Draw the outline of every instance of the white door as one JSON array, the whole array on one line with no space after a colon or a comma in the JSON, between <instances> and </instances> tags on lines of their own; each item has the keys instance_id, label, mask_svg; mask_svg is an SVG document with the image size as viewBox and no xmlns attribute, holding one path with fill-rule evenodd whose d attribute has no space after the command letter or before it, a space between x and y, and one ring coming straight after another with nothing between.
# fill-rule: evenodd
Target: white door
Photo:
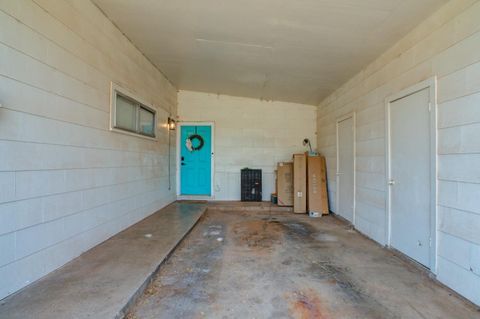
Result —
<instances>
[{"instance_id":1,"label":"white door","mask_svg":"<svg viewBox=\"0 0 480 319\"><path fill-rule=\"evenodd\" d=\"M430 269L431 209L431 184L431 142L429 100L429 89L427 88L390 103L390 173L389 177L390 199L391 233L390 242L392 246Z\"/></svg>"},{"instance_id":2,"label":"white door","mask_svg":"<svg viewBox=\"0 0 480 319\"><path fill-rule=\"evenodd\" d=\"M344 218L353 223L354 221L354 124L353 117L350 117L339 122L338 125L337 166L338 199L337 208L337 213Z\"/></svg>"}]
</instances>

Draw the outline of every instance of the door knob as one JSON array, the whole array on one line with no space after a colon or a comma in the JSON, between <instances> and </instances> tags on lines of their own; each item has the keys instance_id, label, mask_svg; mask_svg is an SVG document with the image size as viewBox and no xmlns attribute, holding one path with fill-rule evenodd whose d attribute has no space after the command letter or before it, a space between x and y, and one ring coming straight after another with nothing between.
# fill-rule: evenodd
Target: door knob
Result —
<instances>
[{"instance_id":1,"label":"door knob","mask_svg":"<svg viewBox=\"0 0 480 319\"><path fill-rule=\"evenodd\" d=\"M185 163L182 162L181 165L184 166L185 166Z\"/></svg>"},{"instance_id":2,"label":"door knob","mask_svg":"<svg viewBox=\"0 0 480 319\"><path fill-rule=\"evenodd\" d=\"M391 179L388 181L388 185L392 186L395 185L395 180Z\"/></svg>"}]
</instances>

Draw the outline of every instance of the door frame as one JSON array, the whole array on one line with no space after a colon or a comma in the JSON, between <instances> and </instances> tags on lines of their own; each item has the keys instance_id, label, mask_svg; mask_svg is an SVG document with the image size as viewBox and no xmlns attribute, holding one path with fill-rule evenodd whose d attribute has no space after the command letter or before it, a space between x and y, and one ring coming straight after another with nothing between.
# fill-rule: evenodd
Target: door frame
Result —
<instances>
[{"instance_id":1,"label":"door frame","mask_svg":"<svg viewBox=\"0 0 480 319\"><path fill-rule=\"evenodd\" d=\"M353 208L352 225L356 226L356 114L354 111L339 117L336 120L336 197L335 195L336 201L336 208L338 213L339 201L340 186L339 179L339 160L340 162L339 155L339 123L348 119L352 117L353 135ZM342 215L336 214L340 216Z\"/></svg>"},{"instance_id":2,"label":"door frame","mask_svg":"<svg viewBox=\"0 0 480 319\"><path fill-rule=\"evenodd\" d=\"M215 169L214 171L215 163L214 157L215 153L214 149L215 143L215 127L214 122L202 121L178 121L177 124L176 145L176 163L177 193L177 200L213 200L215 196L214 195L214 185ZM211 174L210 178L211 186L210 196L200 195L181 195L181 167L180 163L181 153L181 130L182 126L211 126Z\"/></svg>"},{"instance_id":3,"label":"door frame","mask_svg":"<svg viewBox=\"0 0 480 319\"><path fill-rule=\"evenodd\" d=\"M437 224L438 220L437 215L438 183L437 165L438 159L438 148L437 143L438 139L437 122L437 78L434 76L400 91L389 96L385 100L385 144L386 154L385 158L386 172L385 176L386 194L386 226L385 224L387 246L391 248L391 233L392 229L391 218L391 188L389 184L391 177L391 136L390 131L391 121L390 112L391 104L396 101L414 94L425 89L429 90L430 129L430 174L431 178L430 183L430 244L430 270L433 274L437 275L437 240L438 236L437 231Z\"/></svg>"}]
</instances>

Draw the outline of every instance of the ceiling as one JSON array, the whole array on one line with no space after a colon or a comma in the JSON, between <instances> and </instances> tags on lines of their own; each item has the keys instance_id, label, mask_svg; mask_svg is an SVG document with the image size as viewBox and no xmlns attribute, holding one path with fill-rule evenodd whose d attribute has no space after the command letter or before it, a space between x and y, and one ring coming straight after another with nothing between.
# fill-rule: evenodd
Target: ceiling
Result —
<instances>
[{"instance_id":1,"label":"ceiling","mask_svg":"<svg viewBox=\"0 0 480 319\"><path fill-rule=\"evenodd\" d=\"M92 0L149 59L159 68L178 89L215 93L317 105L329 94L407 33L448 0L235 0Z\"/></svg>"}]
</instances>

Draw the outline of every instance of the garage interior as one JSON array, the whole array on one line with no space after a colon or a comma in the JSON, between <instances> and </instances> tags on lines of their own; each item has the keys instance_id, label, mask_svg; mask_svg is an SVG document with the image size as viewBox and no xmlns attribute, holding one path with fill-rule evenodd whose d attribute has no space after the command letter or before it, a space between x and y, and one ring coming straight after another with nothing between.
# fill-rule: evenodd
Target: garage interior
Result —
<instances>
[{"instance_id":1,"label":"garage interior","mask_svg":"<svg viewBox=\"0 0 480 319\"><path fill-rule=\"evenodd\" d=\"M480 49L480 0L316 0L283 1L267 0L225 1L78 0L0 0L0 318L403 318L480 318Z\"/></svg>"}]
</instances>

